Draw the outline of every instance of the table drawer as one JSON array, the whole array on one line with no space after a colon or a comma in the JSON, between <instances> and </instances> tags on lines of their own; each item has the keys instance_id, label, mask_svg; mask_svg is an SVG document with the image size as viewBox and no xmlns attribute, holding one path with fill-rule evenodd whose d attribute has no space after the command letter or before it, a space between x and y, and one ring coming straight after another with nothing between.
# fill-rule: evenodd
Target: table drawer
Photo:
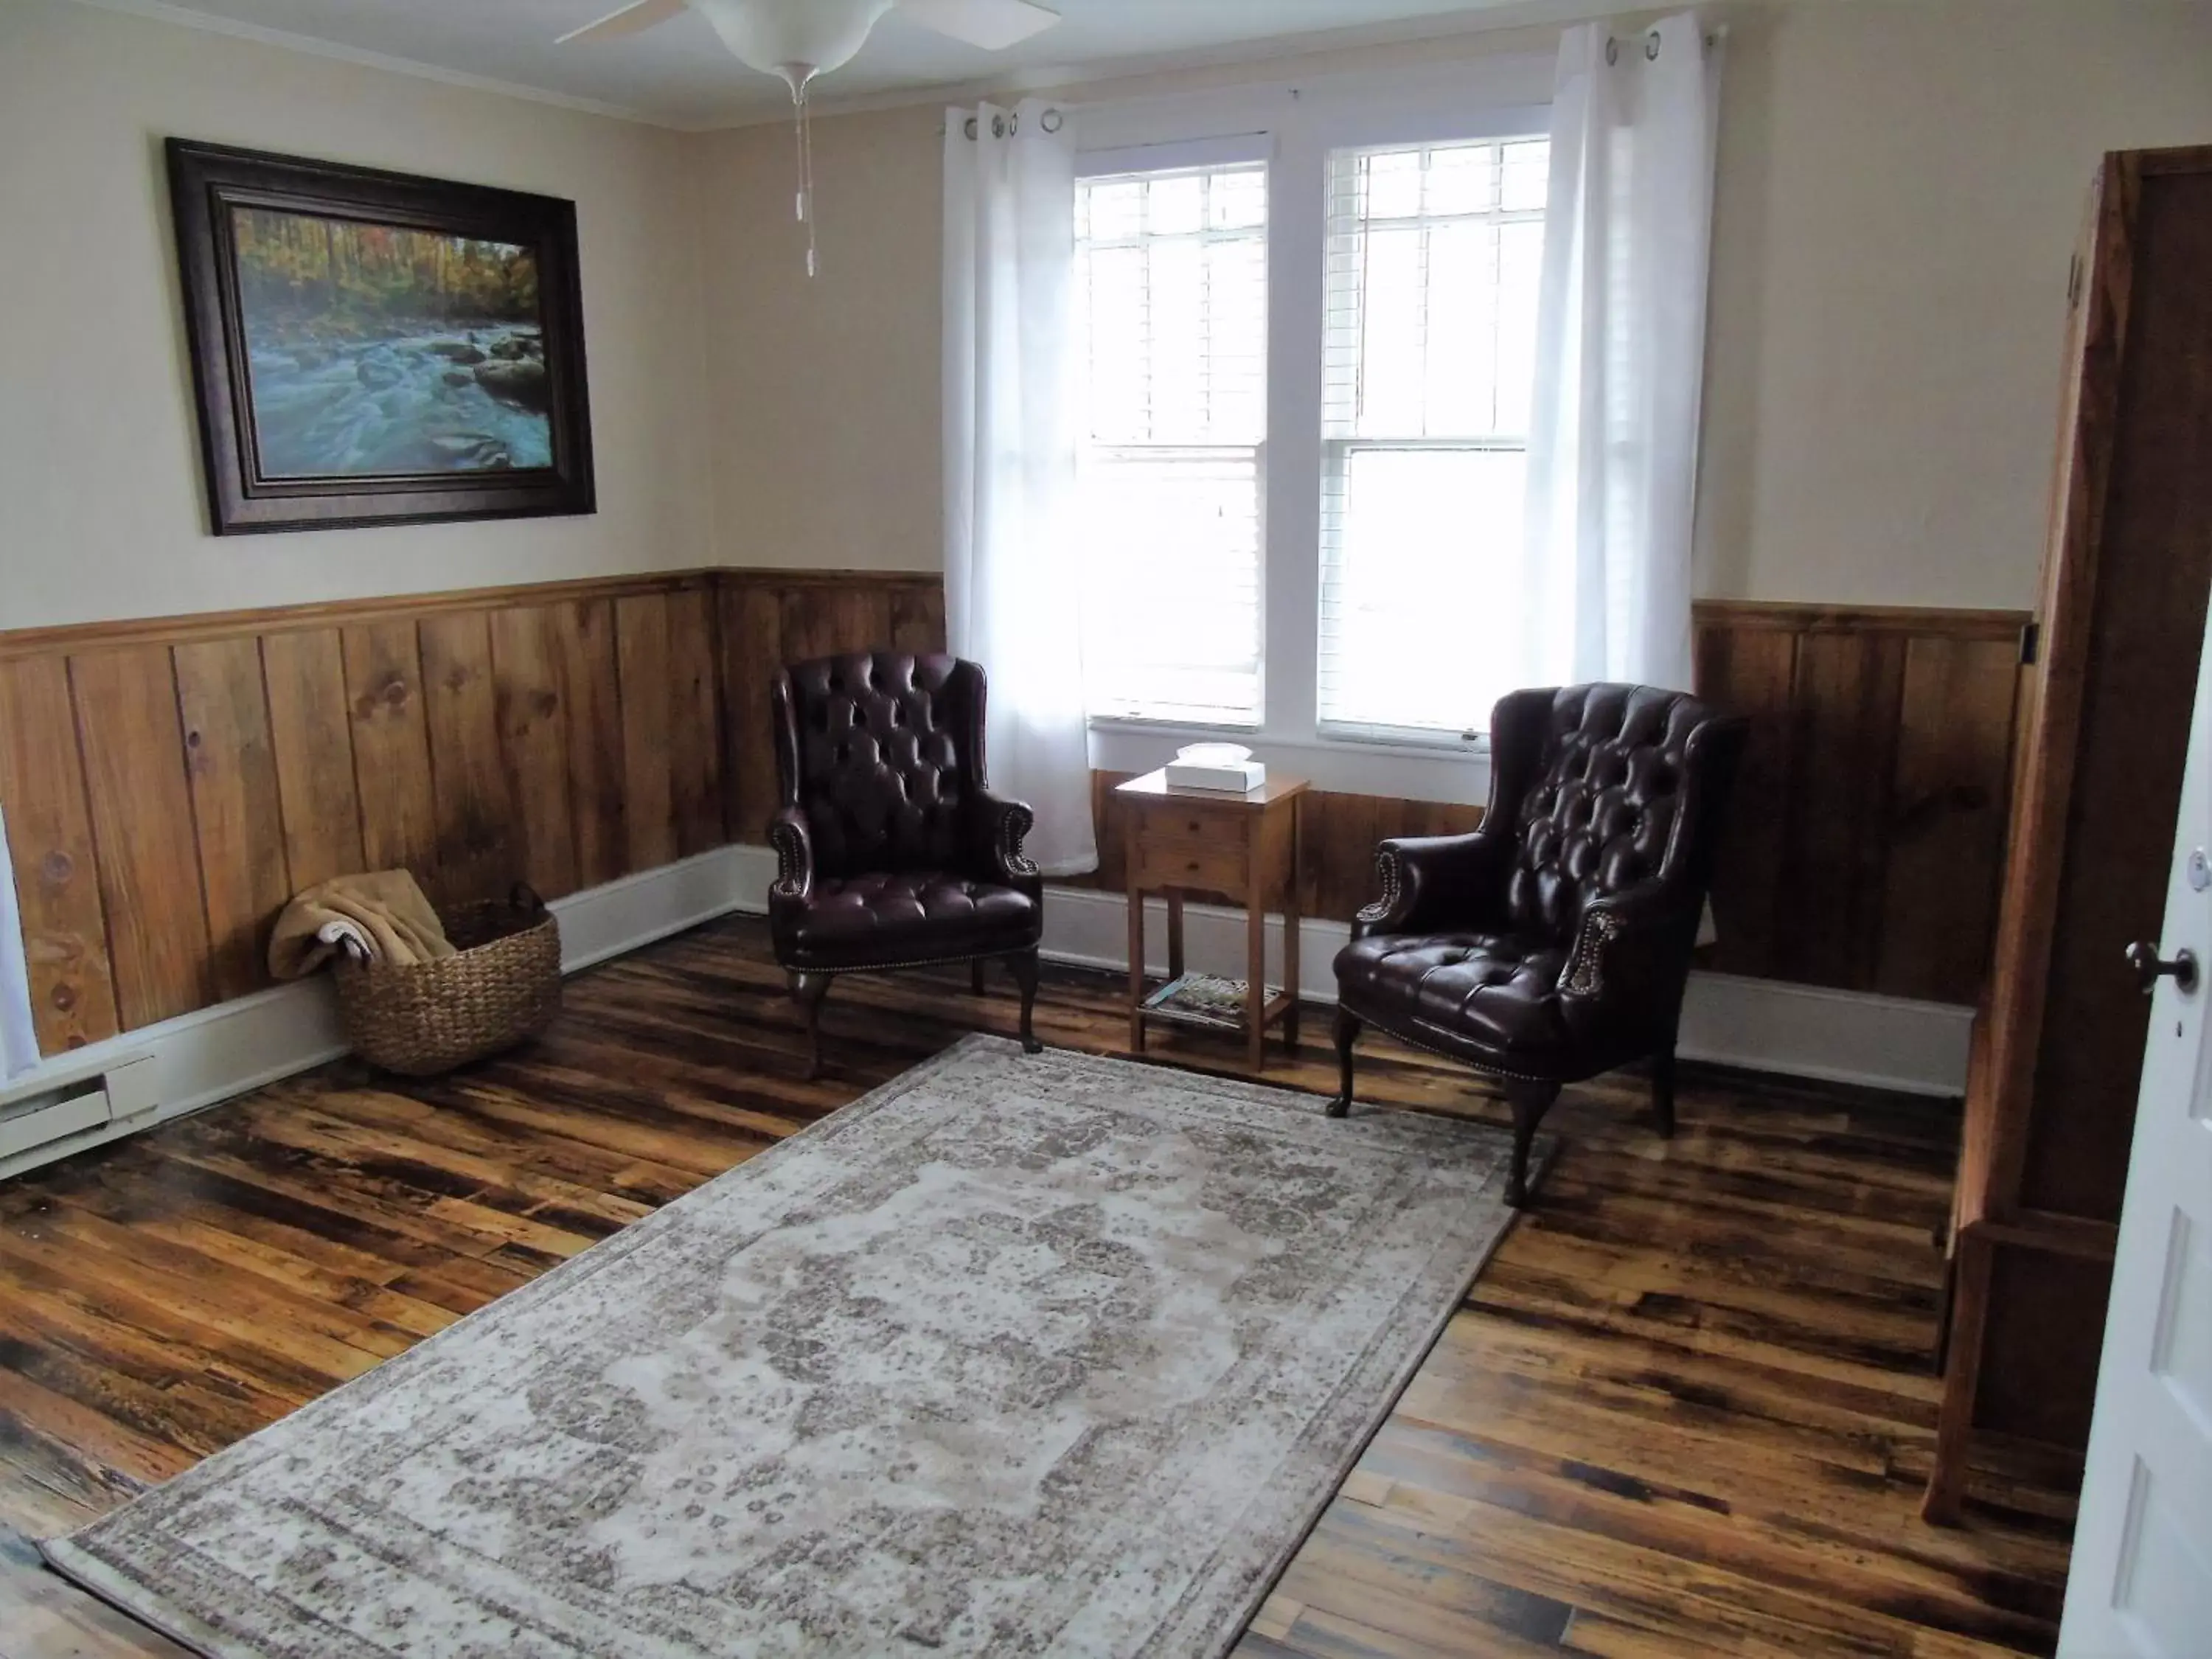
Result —
<instances>
[{"instance_id":1,"label":"table drawer","mask_svg":"<svg viewBox=\"0 0 2212 1659\"><path fill-rule=\"evenodd\" d=\"M1236 896L1248 886L1249 860L1242 826L1212 823L1192 814L1189 819L1164 815L1144 825L1137 834L1134 848L1139 884L1146 888L1178 886L1205 888Z\"/></svg>"}]
</instances>

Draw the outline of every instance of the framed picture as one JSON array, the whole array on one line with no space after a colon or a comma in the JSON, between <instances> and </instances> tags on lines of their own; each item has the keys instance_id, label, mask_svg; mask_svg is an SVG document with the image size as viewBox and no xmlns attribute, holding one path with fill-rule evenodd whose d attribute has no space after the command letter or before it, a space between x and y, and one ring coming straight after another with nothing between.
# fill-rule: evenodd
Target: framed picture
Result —
<instances>
[{"instance_id":1,"label":"framed picture","mask_svg":"<svg viewBox=\"0 0 2212 1659\"><path fill-rule=\"evenodd\" d=\"M171 139L167 152L212 527L217 534L442 520L591 513L595 501L574 204L562 199Z\"/></svg>"}]
</instances>

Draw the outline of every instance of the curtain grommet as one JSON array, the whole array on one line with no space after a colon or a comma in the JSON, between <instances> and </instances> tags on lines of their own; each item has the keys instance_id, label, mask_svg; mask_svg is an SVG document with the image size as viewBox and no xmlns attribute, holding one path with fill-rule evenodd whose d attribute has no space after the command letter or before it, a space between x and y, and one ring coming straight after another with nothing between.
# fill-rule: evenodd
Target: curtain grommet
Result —
<instances>
[{"instance_id":1,"label":"curtain grommet","mask_svg":"<svg viewBox=\"0 0 2212 1659\"><path fill-rule=\"evenodd\" d=\"M1608 36L1605 48L1605 60L1609 66L1617 64L1619 60L1619 46L1617 40Z\"/></svg>"},{"instance_id":2,"label":"curtain grommet","mask_svg":"<svg viewBox=\"0 0 2212 1659\"><path fill-rule=\"evenodd\" d=\"M1064 118L1059 110L1048 108L1039 118L1041 130L1048 134L1059 133L1064 125Z\"/></svg>"},{"instance_id":3,"label":"curtain grommet","mask_svg":"<svg viewBox=\"0 0 2212 1659\"><path fill-rule=\"evenodd\" d=\"M1644 55L1647 61L1656 62L1660 55L1662 42L1660 32L1656 27L1649 33L1646 40Z\"/></svg>"}]
</instances>

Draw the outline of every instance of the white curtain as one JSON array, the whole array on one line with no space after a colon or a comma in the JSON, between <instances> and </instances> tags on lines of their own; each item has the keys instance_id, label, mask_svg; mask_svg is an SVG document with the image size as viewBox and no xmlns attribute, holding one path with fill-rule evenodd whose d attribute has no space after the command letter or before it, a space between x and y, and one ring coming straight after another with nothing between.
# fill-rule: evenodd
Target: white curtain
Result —
<instances>
[{"instance_id":1,"label":"white curtain","mask_svg":"<svg viewBox=\"0 0 2212 1659\"><path fill-rule=\"evenodd\" d=\"M1526 522L1533 641L1541 659L1534 684L1620 679L1686 689L1690 677L1692 530L1711 236L1719 42L1708 43L1695 14L1680 14L1646 31L1610 36L1601 24L1574 27L1562 39L1554 94L1546 241L1540 301Z\"/></svg>"},{"instance_id":2,"label":"white curtain","mask_svg":"<svg viewBox=\"0 0 2212 1659\"><path fill-rule=\"evenodd\" d=\"M1074 159L1072 135L1036 100L1010 110L988 106L947 111L945 143L944 332L945 575L950 648L983 665L988 678L988 765L994 792L1029 802L1036 817L1025 851L1048 876L1096 868L1080 641L1079 584L1070 511L1076 476L1073 311Z\"/></svg>"},{"instance_id":3,"label":"white curtain","mask_svg":"<svg viewBox=\"0 0 2212 1659\"><path fill-rule=\"evenodd\" d=\"M40 1055L34 1030L18 896L7 841L4 812L0 812L0 1082L15 1076L38 1062Z\"/></svg>"}]
</instances>

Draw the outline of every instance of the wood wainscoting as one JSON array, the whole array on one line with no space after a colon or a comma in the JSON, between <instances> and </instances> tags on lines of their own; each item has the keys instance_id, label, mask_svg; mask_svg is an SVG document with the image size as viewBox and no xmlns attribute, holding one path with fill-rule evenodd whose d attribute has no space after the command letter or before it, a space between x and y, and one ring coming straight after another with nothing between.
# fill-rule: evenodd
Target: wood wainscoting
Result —
<instances>
[{"instance_id":1,"label":"wood wainscoting","mask_svg":"<svg viewBox=\"0 0 2212 1659\"><path fill-rule=\"evenodd\" d=\"M405 866L444 902L500 892L519 876L550 898L764 832L776 794L767 705L768 679L781 662L842 650L943 648L945 599L936 574L745 568L655 574L0 634L0 771L42 1048L50 1054L248 992L264 984L266 930L290 892L334 873ZM1710 966L1733 973L1960 1003L1974 1001L1988 962L2006 813L2021 613L1704 603L1696 611L1699 689L1751 717L1755 731L1714 902L1722 935ZM1386 836L1461 832L1480 821L1474 806L1316 791L1309 799L1299 881L1305 915L1345 921L1373 896L1373 847ZM1093 777L1105 887L1121 886L1120 827L1107 804L1115 773Z\"/></svg>"},{"instance_id":2,"label":"wood wainscoting","mask_svg":"<svg viewBox=\"0 0 2212 1659\"><path fill-rule=\"evenodd\" d=\"M1990 963L2007 814L2024 612L1910 609L1877 610L1705 600L1695 608L1696 677L1699 693L1749 718L1753 732L1712 896L1718 936L1704 964L1723 973L1962 1005L1976 1003ZM1301 851L1300 903L1306 916L1346 921L1377 893L1373 848L1384 837L1462 833L1480 822L1480 806L1317 792L1309 794ZM1099 772L1092 779L1101 872L1079 884L1122 889L1122 832L1110 791L1129 774Z\"/></svg>"},{"instance_id":3,"label":"wood wainscoting","mask_svg":"<svg viewBox=\"0 0 2212 1659\"><path fill-rule=\"evenodd\" d=\"M1991 958L2010 790L2027 612L1864 608L1701 600L1695 608L1695 684L1700 695L1748 717L1753 728L1711 896L1718 938L1707 966L1727 973L1963 1005L1978 1003Z\"/></svg>"},{"instance_id":4,"label":"wood wainscoting","mask_svg":"<svg viewBox=\"0 0 2212 1659\"><path fill-rule=\"evenodd\" d=\"M765 702L768 672L781 658L897 641L933 649L943 641L941 585L934 575L747 570L648 575L0 633L0 774L42 1052L52 1054L245 994L264 985L267 931L290 893L335 874L404 866L441 902L499 895L520 877L548 899L763 833L773 787Z\"/></svg>"}]
</instances>

